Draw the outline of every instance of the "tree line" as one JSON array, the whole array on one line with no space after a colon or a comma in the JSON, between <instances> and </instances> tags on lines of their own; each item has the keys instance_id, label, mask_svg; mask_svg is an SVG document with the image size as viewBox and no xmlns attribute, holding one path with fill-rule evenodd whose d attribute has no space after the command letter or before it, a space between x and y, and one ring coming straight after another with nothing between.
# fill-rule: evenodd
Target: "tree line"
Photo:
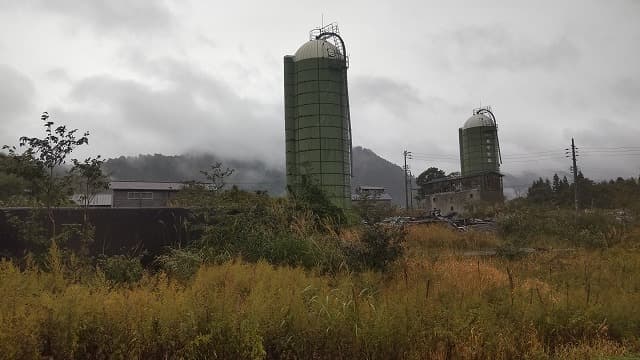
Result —
<instances>
[{"instance_id":1,"label":"tree line","mask_svg":"<svg viewBox=\"0 0 640 360\"><path fill-rule=\"evenodd\" d=\"M638 208L640 201L640 179L632 177L626 179L619 177L614 180L595 181L584 176L583 172L578 172L577 178L578 192L578 203L581 208L600 208L605 209L628 208ZM561 178L555 173L551 179L541 177L533 182L527 191L527 201L534 204L551 205L561 207L573 207L575 199L575 184L569 182L566 176Z\"/></svg>"}]
</instances>

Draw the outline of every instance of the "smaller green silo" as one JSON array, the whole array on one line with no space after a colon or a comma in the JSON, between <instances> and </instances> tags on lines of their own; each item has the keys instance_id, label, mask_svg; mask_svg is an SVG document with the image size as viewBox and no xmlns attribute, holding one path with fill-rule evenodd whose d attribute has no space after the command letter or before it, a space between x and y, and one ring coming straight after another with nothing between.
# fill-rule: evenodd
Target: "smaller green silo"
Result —
<instances>
[{"instance_id":1,"label":"smaller green silo","mask_svg":"<svg viewBox=\"0 0 640 360\"><path fill-rule=\"evenodd\" d=\"M477 175L489 172L500 172L500 166L501 160L499 143L495 118L489 107L474 110L472 115L459 130L460 159L461 163L461 176L468 176Z\"/></svg>"}]
</instances>

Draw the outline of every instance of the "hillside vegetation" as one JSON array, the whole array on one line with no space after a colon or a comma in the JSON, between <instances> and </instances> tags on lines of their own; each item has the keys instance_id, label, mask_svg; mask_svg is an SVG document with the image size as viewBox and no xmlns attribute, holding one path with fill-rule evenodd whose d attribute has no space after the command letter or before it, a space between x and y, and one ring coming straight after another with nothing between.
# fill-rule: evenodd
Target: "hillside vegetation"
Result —
<instances>
[{"instance_id":1,"label":"hillside vegetation","mask_svg":"<svg viewBox=\"0 0 640 360\"><path fill-rule=\"evenodd\" d=\"M221 160L228 166L236 170L228 179L228 183L235 185L244 190L253 191L257 190L266 191L273 196L281 196L285 194L286 187L285 180L285 171L282 167L257 160L252 161L233 159L222 159L210 154L190 154L172 156L159 154L112 158L105 161L105 171L114 180L159 181L187 181L194 180L201 181L205 180L200 171ZM353 189L360 185L384 186L396 205L404 205L404 174L401 167L382 158L367 148L355 146L352 153L353 164L352 185Z\"/></svg>"}]
</instances>

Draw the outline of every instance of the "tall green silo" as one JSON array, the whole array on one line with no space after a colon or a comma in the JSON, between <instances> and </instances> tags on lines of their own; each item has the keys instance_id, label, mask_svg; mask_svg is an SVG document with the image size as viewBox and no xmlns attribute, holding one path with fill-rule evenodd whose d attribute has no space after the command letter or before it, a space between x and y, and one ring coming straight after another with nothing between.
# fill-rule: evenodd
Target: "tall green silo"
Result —
<instances>
[{"instance_id":1,"label":"tall green silo","mask_svg":"<svg viewBox=\"0 0 640 360\"><path fill-rule=\"evenodd\" d=\"M298 190L304 178L320 187L332 203L342 208L351 207L351 131L348 96L347 75L348 62L344 43L338 33L337 26L333 24L311 32L311 39L300 47L294 55L284 56L285 119L287 186L294 192Z\"/></svg>"},{"instance_id":2,"label":"tall green silo","mask_svg":"<svg viewBox=\"0 0 640 360\"><path fill-rule=\"evenodd\" d=\"M495 172L499 173L501 160L499 143L497 131L497 126L494 115L489 108L481 108L473 111L473 115L466 121L463 127L459 129L459 140L460 150L461 172L461 176L468 176L481 174L489 172Z\"/></svg>"}]
</instances>

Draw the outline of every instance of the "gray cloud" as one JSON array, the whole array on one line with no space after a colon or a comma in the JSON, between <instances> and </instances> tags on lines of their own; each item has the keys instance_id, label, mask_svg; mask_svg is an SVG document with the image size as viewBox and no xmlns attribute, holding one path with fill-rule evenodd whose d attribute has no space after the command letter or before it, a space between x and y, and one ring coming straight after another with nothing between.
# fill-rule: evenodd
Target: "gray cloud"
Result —
<instances>
[{"instance_id":1,"label":"gray cloud","mask_svg":"<svg viewBox=\"0 0 640 360\"><path fill-rule=\"evenodd\" d=\"M410 84L384 77L365 77L361 76L353 79L350 84L353 92L363 93L367 102L400 102L417 104L422 103L418 95L418 90L411 86Z\"/></svg>"},{"instance_id":2,"label":"gray cloud","mask_svg":"<svg viewBox=\"0 0 640 360\"><path fill-rule=\"evenodd\" d=\"M109 147L113 154L130 153L182 153L192 151L210 152L223 157L234 159L265 158L272 163L281 163L283 134L281 127L281 109L277 106L239 97L227 84L185 64L173 61L158 61L149 63L154 74L169 85L157 89L142 82L105 76L97 76L84 79L74 86L69 96L77 110L60 109L66 117L78 119L84 117L93 128L93 134L102 147ZM116 148L104 143L122 144Z\"/></svg>"},{"instance_id":3,"label":"gray cloud","mask_svg":"<svg viewBox=\"0 0 640 360\"><path fill-rule=\"evenodd\" d=\"M406 82L387 77L378 76L374 77L358 76L349 81L349 92L352 107L368 107L372 106L381 107L400 120L406 121L410 118L414 118L412 111L420 111L424 114L425 111L446 112L466 111L468 109L455 105L451 104L443 99L433 96L422 96L417 88Z\"/></svg>"},{"instance_id":4,"label":"gray cloud","mask_svg":"<svg viewBox=\"0 0 640 360\"><path fill-rule=\"evenodd\" d=\"M611 86L611 91L614 97L618 99L628 106L635 106L639 105L640 99L640 80L634 78L629 77L618 80Z\"/></svg>"},{"instance_id":5,"label":"gray cloud","mask_svg":"<svg viewBox=\"0 0 640 360\"><path fill-rule=\"evenodd\" d=\"M307 38L307 30L318 21L306 5L293 1L282 7L257 2L250 4L229 2L222 11L218 3L195 0L186 4L174 0L142 1L0 0L0 19L5 30L0 36L0 58L11 67L0 70L0 115L4 126L11 117L15 123L2 129L0 136L11 138L39 131L38 112L48 110L57 122L92 132L90 150L105 155L152 153L213 152L221 156L271 158L280 163L284 154L282 103L282 55L290 53ZM457 156L457 130L480 102L492 105L498 117L503 154L563 150L573 135L581 146L610 146L635 140L640 132L635 122L640 114L640 78L635 65L639 58L640 23L633 17L640 3L636 0L603 4L597 1L517 5L502 0L491 7L454 4L443 6L427 3L398 7L388 0L375 8L352 4L324 3L341 11L339 21L352 58L349 76L354 140L392 161L402 162L401 150ZM567 168L566 158L525 162L504 162L504 171L511 172ZM584 156L585 175L597 167L619 166L618 173L634 165L603 158L591 162ZM395 10L382 32L380 18L389 7ZM455 171L456 163L424 163Z\"/></svg>"},{"instance_id":6,"label":"gray cloud","mask_svg":"<svg viewBox=\"0 0 640 360\"><path fill-rule=\"evenodd\" d=\"M61 82L68 82L71 80L69 75L67 71L65 69L57 67L50 70L45 73L46 78L52 81L56 82L60 81Z\"/></svg>"},{"instance_id":7,"label":"gray cloud","mask_svg":"<svg viewBox=\"0 0 640 360\"><path fill-rule=\"evenodd\" d=\"M355 77L349 84L349 93L351 100L351 105L362 106L377 106L381 107L397 118L404 119L408 118L409 108L420 104L421 101L417 94L419 92L409 84L384 77Z\"/></svg>"},{"instance_id":8,"label":"gray cloud","mask_svg":"<svg viewBox=\"0 0 640 360\"><path fill-rule=\"evenodd\" d=\"M555 70L576 62L580 53L576 46L567 37L562 37L546 42L541 42L528 39L522 35L517 35L500 26L468 26L438 36L433 39L433 44L438 53L446 58L448 66L470 66L490 70L498 70L519 71L532 69Z\"/></svg>"},{"instance_id":9,"label":"gray cloud","mask_svg":"<svg viewBox=\"0 0 640 360\"><path fill-rule=\"evenodd\" d=\"M15 120L14 118L23 114L31 109L34 95L35 95L35 88L33 82L26 76L11 67L4 65L0 65L0 113L4 119L2 122Z\"/></svg>"},{"instance_id":10,"label":"gray cloud","mask_svg":"<svg viewBox=\"0 0 640 360\"><path fill-rule=\"evenodd\" d=\"M100 34L106 30L121 32L140 31L156 31L168 28L173 22L173 17L165 0L100 0L96 1L90 0L85 1L63 0L27 0L22 2L0 2L5 7L29 6L34 9L40 9L90 26Z\"/></svg>"},{"instance_id":11,"label":"gray cloud","mask_svg":"<svg viewBox=\"0 0 640 360\"><path fill-rule=\"evenodd\" d=\"M575 137L583 146L592 147L609 147L632 146L637 146L638 136L640 132L640 126L637 124L632 124L621 120L598 116L590 119L582 125L581 129L566 130L564 135L568 138Z\"/></svg>"},{"instance_id":12,"label":"gray cloud","mask_svg":"<svg viewBox=\"0 0 640 360\"><path fill-rule=\"evenodd\" d=\"M595 179L606 179L618 176L637 176L640 165L640 152L627 149L629 147L637 147L637 137L640 132L640 126L615 119L600 117L594 117L586 121L579 129L565 130L565 135L568 139L574 137L579 151L578 165L585 176Z\"/></svg>"}]
</instances>

